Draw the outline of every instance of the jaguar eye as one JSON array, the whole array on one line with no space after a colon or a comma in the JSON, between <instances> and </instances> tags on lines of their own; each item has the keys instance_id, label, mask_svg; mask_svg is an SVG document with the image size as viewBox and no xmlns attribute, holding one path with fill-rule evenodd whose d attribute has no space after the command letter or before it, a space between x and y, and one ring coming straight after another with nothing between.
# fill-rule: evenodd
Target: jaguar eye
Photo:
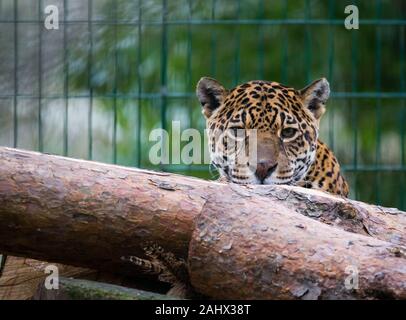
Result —
<instances>
[{"instance_id":1,"label":"jaguar eye","mask_svg":"<svg viewBox=\"0 0 406 320\"><path fill-rule=\"evenodd\" d=\"M288 128L284 128L281 132L281 137L285 139L287 139L291 138L295 135L297 130L295 128L289 127Z\"/></svg>"},{"instance_id":2,"label":"jaguar eye","mask_svg":"<svg viewBox=\"0 0 406 320\"><path fill-rule=\"evenodd\" d=\"M244 127L242 126L231 126L227 129L233 130L244 129Z\"/></svg>"},{"instance_id":3,"label":"jaguar eye","mask_svg":"<svg viewBox=\"0 0 406 320\"><path fill-rule=\"evenodd\" d=\"M246 128L240 127L231 127L227 129L229 130L229 131L234 137L238 137L237 136L239 132L240 134L244 132L243 130Z\"/></svg>"}]
</instances>

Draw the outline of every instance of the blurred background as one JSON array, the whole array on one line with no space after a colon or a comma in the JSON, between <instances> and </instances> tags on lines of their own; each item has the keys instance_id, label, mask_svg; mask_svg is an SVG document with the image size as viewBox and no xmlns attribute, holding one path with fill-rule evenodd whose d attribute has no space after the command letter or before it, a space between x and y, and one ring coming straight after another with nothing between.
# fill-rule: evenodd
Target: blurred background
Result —
<instances>
[{"instance_id":1,"label":"blurred background","mask_svg":"<svg viewBox=\"0 0 406 320\"><path fill-rule=\"evenodd\" d=\"M215 180L216 174L206 165L171 165L153 166L148 159L149 149L155 142L148 141L150 131L155 128L171 129L171 120L180 121L181 128L196 128L202 132L206 125L194 93L196 82L203 76L214 77L229 88L246 81L255 79L274 80L299 89L323 75L330 81L332 92L321 126L321 139L333 149L344 169L351 186L351 198L406 210L406 163L405 159L406 87L405 46L406 0L271 0L48 0L0 0L0 145L40 151L72 157L180 173ZM348 30L344 28L345 7L350 4L359 6L360 30ZM47 30L44 26L44 7L55 4L59 9L59 30Z\"/></svg>"}]
</instances>

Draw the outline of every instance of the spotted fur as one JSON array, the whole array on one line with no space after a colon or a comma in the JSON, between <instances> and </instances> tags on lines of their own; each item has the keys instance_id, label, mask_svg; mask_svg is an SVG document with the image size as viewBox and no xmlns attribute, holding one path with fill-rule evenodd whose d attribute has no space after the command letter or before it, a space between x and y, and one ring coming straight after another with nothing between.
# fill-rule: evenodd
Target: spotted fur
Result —
<instances>
[{"instance_id":1,"label":"spotted fur","mask_svg":"<svg viewBox=\"0 0 406 320\"><path fill-rule=\"evenodd\" d=\"M144 243L144 252L147 259L145 259L135 256L123 256L121 259L134 265L141 271L146 274L157 276L160 281L171 284L171 288L166 295L181 298L193 298L202 297L193 290L190 284L187 266L187 264L185 260L178 258L172 253L164 250L162 247L155 243Z\"/></svg>"},{"instance_id":2,"label":"spotted fur","mask_svg":"<svg viewBox=\"0 0 406 320\"><path fill-rule=\"evenodd\" d=\"M330 93L329 84L325 78L318 80L301 90L296 90L275 82L261 81L251 81L240 85L228 91L214 79L202 78L197 85L197 95L203 108L202 112L206 116L212 164L218 168L222 178L234 183L243 184L276 184L295 185L323 190L338 195L347 196L349 191L348 186L340 170L339 164L332 151L318 139L320 118L325 111L325 105ZM235 141L240 137L245 143L241 151L234 147L230 148L228 133L222 135L218 132L229 132L233 132ZM243 151L249 154L250 147L249 138L254 130L256 137L256 155L254 164L251 156L245 156ZM240 161L236 161L229 158L232 153L240 155ZM237 134L240 130L244 132L242 136Z\"/></svg>"}]
</instances>

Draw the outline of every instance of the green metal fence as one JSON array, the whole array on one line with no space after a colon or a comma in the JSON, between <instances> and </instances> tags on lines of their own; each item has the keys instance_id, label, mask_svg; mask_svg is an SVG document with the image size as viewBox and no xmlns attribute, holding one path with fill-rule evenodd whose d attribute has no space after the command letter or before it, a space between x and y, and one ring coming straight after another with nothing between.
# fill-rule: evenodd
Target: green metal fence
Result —
<instances>
[{"instance_id":1,"label":"green metal fence","mask_svg":"<svg viewBox=\"0 0 406 320\"><path fill-rule=\"evenodd\" d=\"M162 127L171 131L171 120L180 120L182 128L192 127L202 131L205 125L193 90L200 76L213 76L230 88L240 82L255 79L274 80L299 88L322 76L328 77L333 92L321 128L321 137L336 153L351 185L351 197L370 202L406 209L405 185L406 181L405 143L406 95L405 39L406 11L405 1L363 0L343 1L239 0L136 0L132 1L116 0L81 1L77 0L30 1L0 0L0 144L75 157L157 169L148 162L148 151L152 143L147 138L153 128ZM159 169L210 178L214 176L207 165L183 165L161 165ZM360 30L347 30L344 26L344 8L351 4L359 6ZM49 4L59 7L59 30L49 30L44 27L44 10Z\"/></svg>"}]
</instances>

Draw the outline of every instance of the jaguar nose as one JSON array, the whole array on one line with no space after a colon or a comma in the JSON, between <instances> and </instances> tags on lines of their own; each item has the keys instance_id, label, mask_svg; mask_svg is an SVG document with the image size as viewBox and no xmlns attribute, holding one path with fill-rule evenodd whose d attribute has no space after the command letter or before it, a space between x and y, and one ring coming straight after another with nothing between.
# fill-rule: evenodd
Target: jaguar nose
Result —
<instances>
[{"instance_id":1,"label":"jaguar nose","mask_svg":"<svg viewBox=\"0 0 406 320\"><path fill-rule=\"evenodd\" d=\"M257 177L261 182L264 180L274 172L277 166L277 163L275 164L270 161L261 161L257 163L257 166L255 174Z\"/></svg>"}]
</instances>

